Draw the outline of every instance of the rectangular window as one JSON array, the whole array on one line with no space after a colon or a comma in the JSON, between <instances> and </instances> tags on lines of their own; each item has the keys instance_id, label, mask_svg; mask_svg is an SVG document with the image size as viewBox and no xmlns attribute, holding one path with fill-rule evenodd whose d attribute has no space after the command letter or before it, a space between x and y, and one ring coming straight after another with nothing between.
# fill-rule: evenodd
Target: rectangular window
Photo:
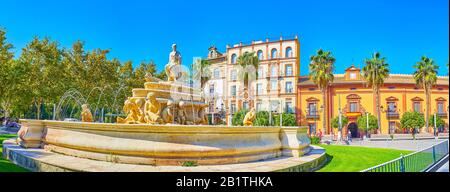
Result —
<instances>
[{"instance_id":1,"label":"rectangular window","mask_svg":"<svg viewBox=\"0 0 450 192\"><path fill-rule=\"evenodd\" d=\"M278 83L277 80L272 80L270 81L271 83L271 91L277 91L278 87Z\"/></svg>"},{"instance_id":2,"label":"rectangular window","mask_svg":"<svg viewBox=\"0 0 450 192\"><path fill-rule=\"evenodd\" d=\"M286 113L294 113L293 106L292 102L287 102L285 103L286 107L285 105L286 111Z\"/></svg>"},{"instance_id":3,"label":"rectangular window","mask_svg":"<svg viewBox=\"0 0 450 192\"><path fill-rule=\"evenodd\" d=\"M232 85L234 86L231 86L231 94L232 96L236 96L236 85Z\"/></svg>"},{"instance_id":4,"label":"rectangular window","mask_svg":"<svg viewBox=\"0 0 450 192\"><path fill-rule=\"evenodd\" d=\"M249 108L248 102L243 102L243 108L244 110L248 110Z\"/></svg>"},{"instance_id":5,"label":"rectangular window","mask_svg":"<svg viewBox=\"0 0 450 192\"><path fill-rule=\"evenodd\" d=\"M257 83L257 90L256 88L257 94L262 94L263 92L262 87L262 83Z\"/></svg>"},{"instance_id":6,"label":"rectangular window","mask_svg":"<svg viewBox=\"0 0 450 192\"><path fill-rule=\"evenodd\" d=\"M286 76L293 76L293 74L292 65L286 65L285 68L285 72Z\"/></svg>"},{"instance_id":7,"label":"rectangular window","mask_svg":"<svg viewBox=\"0 0 450 192\"><path fill-rule=\"evenodd\" d=\"M358 112L358 103L356 102L351 102L350 105L350 112Z\"/></svg>"},{"instance_id":8,"label":"rectangular window","mask_svg":"<svg viewBox=\"0 0 450 192\"><path fill-rule=\"evenodd\" d=\"M388 113L395 113L396 111L395 102L389 102L387 103L388 109Z\"/></svg>"},{"instance_id":9,"label":"rectangular window","mask_svg":"<svg viewBox=\"0 0 450 192\"><path fill-rule=\"evenodd\" d=\"M292 82L286 82L286 85L285 90L286 88L285 92L288 93L292 93L293 91Z\"/></svg>"},{"instance_id":10,"label":"rectangular window","mask_svg":"<svg viewBox=\"0 0 450 192\"><path fill-rule=\"evenodd\" d=\"M233 115L236 111L236 104L231 104L231 108L230 106L231 110L231 112Z\"/></svg>"},{"instance_id":11,"label":"rectangular window","mask_svg":"<svg viewBox=\"0 0 450 192\"><path fill-rule=\"evenodd\" d=\"M219 69L215 69L214 72L214 78L217 79L220 77L220 70Z\"/></svg>"},{"instance_id":12,"label":"rectangular window","mask_svg":"<svg viewBox=\"0 0 450 192\"><path fill-rule=\"evenodd\" d=\"M438 112L439 113L441 114L444 113L444 106L443 102L438 102L437 106Z\"/></svg>"},{"instance_id":13,"label":"rectangular window","mask_svg":"<svg viewBox=\"0 0 450 192\"><path fill-rule=\"evenodd\" d=\"M420 102L414 102L413 104L414 112L419 112L420 114L421 110L421 107Z\"/></svg>"},{"instance_id":14,"label":"rectangular window","mask_svg":"<svg viewBox=\"0 0 450 192\"><path fill-rule=\"evenodd\" d=\"M357 73L354 72L350 73L350 79L356 79L356 74Z\"/></svg>"},{"instance_id":15,"label":"rectangular window","mask_svg":"<svg viewBox=\"0 0 450 192\"><path fill-rule=\"evenodd\" d=\"M316 112L317 112L316 103L310 103L308 104L308 108L309 112L308 110L309 115L317 115Z\"/></svg>"},{"instance_id":16,"label":"rectangular window","mask_svg":"<svg viewBox=\"0 0 450 192\"><path fill-rule=\"evenodd\" d=\"M230 76L231 80L235 81L233 80L237 80L237 71L236 70L232 70L231 73L231 78Z\"/></svg>"}]
</instances>

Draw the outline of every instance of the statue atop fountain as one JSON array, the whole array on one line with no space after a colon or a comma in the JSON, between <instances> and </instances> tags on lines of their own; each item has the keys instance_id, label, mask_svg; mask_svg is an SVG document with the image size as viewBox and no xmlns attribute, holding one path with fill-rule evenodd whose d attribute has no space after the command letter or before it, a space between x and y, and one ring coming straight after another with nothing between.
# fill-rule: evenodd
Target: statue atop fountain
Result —
<instances>
[{"instance_id":1,"label":"statue atop fountain","mask_svg":"<svg viewBox=\"0 0 450 192\"><path fill-rule=\"evenodd\" d=\"M180 83L179 80L186 76L186 72L181 71L181 55L177 50L177 44L172 44L172 51L169 55L169 62L165 67L165 71L168 77L168 81L164 81L154 77L149 73L145 75L145 79L144 88L134 88L132 97L129 97L125 103L124 110L127 116L125 118L117 117L117 123L128 124L169 124L192 125L208 125L208 120L205 109L208 105L202 100L201 90L193 87L189 85Z\"/></svg>"},{"instance_id":2,"label":"statue atop fountain","mask_svg":"<svg viewBox=\"0 0 450 192\"><path fill-rule=\"evenodd\" d=\"M169 61L167 65L165 67L165 71L167 75L169 83L170 82L172 82L178 79L180 75L180 71L181 73L179 66L181 66L182 60L181 55L179 51L177 51L177 46L178 45L174 44L172 46L172 51L169 55Z\"/></svg>"}]
</instances>

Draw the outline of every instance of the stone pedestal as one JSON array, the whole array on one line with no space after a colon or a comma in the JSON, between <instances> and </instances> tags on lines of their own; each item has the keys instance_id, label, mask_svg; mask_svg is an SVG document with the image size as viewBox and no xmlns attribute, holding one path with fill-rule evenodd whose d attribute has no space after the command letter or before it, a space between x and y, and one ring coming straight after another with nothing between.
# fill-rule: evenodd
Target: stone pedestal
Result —
<instances>
[{"instance_id":1,"label":"stone pedestal","mask_svg":"<svg viewBox=\"0 0 450 192\"><path fill-rule=\"evenodd\" d=\"M40 148L42 145L42 139L45 133L44 132L45 126L44 128L44 123L43 121L33 120L28 120L26 121L21 121L21 128L18 132L17 134L18 134L17 142L21 147L28 148Z\"/></svg>"},{"instance_id":2,"label":"stone pedestal","mask_svg":"<svg viewBox=\"0 0 450 192\"><path fill-rule=\"evenodd\" d=\"M285 156L296 157L300 157L310 151L310 140L307 135L307 127L284 127L286 128L281 128L280 134L280 138L282 146L282 155Z\"/></svg>"}]
</instances>

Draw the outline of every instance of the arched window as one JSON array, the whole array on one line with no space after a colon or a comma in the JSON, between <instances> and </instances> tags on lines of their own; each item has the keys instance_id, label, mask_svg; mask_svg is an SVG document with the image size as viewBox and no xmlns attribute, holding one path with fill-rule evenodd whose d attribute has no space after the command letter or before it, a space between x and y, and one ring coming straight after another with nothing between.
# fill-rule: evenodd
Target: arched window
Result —
<instances>
[{"instance_id":1,"label":"arched window","mask_svg":"<svg viewBox=\"0 0 450 192\"><path fill-rule=\"evenodd\" d=\"M232 54L231 59L231 63L234 64L236 63L237 58L236 54Z\"/></svg>"},{"instance_id":2,"label":"arched window","mask_svg":"<svg viewBox=\"0 0 450 192\"><path fill-rule=\"evenodd\" d=\"M271 51L271 59L273 59L277 58L277 53L278 55L277 50L278 49L273 48Z\"/></svg>"},{"instance_id":3,"label":"arched window","mask_svg":"<svg viewBox=\"0 0 450 192\"><path fill-rule=\"evenodd\" d=\"M261 50L260 49L257 53L258 59L260 60L264 60L263 51Z\"/></svg>"},{"instance_id":4,"label":"arched window","mask_svg":"<svg viewBox=\"0 0 450 192\"><path fill-rule=\"evenodd\" d=\"M286 54L285 52L286 55L285 56L286 58L293 57L292 50L292 48L291 47L287 47L286 50Z\"/></svg>"},{"instance_id":5,"label":"arched window","mask_svg":"<svg viewBox=\"0 0 450 192\"><path fill-rule=\"evenodd\" d=\"M214 78L216 79L220 78L220 70L221 69L217 68L215 69L214 70Z\"/></svg>"}]
</instances>

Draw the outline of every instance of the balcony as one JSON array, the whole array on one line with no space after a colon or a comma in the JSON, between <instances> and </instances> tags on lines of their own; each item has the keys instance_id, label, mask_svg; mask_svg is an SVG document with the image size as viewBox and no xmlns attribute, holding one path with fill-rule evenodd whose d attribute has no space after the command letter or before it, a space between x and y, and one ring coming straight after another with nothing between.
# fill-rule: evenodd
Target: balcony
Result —
<instances>
[{"instance_id":1,"label":"balcony","mask_svg":"<svg viewBox=\"0 0 450 192\"><path fill-rule=\"evenodd\" d=\"M438 112L437 115L438 117L443 118L447 118L447 113L445 112Z\"/></svg>"},{"instance_id":2,"label":"balcony","mask_svg":"<svg viewBox=\"0 0 450 192\"><path fill-rule=\"evenodd\" d=\"M400 118L400 116L398 112L390 112L386 114L386 118L391 119L396 119Z\"/></svg>"},{"instance_id":3,"label":"balcony","mask_svg":"<svg viewBox=\"0 0 450 192\"><path fill-rule=\"evenodd\" d=\"M306 119L319 119L319 114L315 114L311 113L306 115Z\"/></svg>"}]
</instances>

